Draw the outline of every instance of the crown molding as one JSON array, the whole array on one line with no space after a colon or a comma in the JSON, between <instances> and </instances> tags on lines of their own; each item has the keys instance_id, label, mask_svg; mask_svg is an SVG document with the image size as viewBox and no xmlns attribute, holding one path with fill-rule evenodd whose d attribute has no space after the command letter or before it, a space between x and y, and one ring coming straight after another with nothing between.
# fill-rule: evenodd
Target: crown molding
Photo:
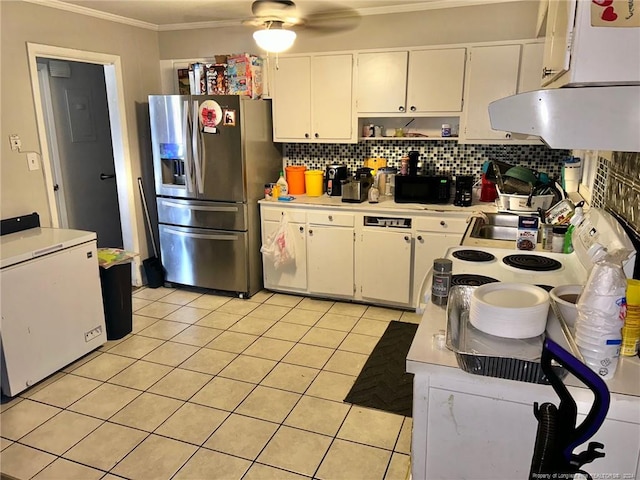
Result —
<instances>
[{"instance_id":1,"label":"crown molding","mask_svg":"<svg viewBox=\"0 0 640 480\"><path fill-rule=\"evenodd\" d=\"M56 0L21 0L25 2L36 4L47 7L53 8L105 20L124 24L149 30L158 31L158 25L113 14L92 9L85 7Z\"/></svg>"},{"instance_id":2,"label":"crown molding","mask_svg":"<svg viewBox=\"0 0 640 480\"><path fill-rule=\"evenodd\" d=\"M182 23L159 25L92 9L74 4L67 3L59 0L21 0L26 2L67 11L136 27L157 31L189 30L193 29L214 28L234 27L242 25L242 20L210 21ZM360 16L383 15L387 14L402 13L483 5L495 3L507 3L529 1L527 0L433 0L426 2L413 4L355 9L353 12ZM313 16L313 19L339 17L345 15L331 14Z\"/></svg>"}]
</instances>

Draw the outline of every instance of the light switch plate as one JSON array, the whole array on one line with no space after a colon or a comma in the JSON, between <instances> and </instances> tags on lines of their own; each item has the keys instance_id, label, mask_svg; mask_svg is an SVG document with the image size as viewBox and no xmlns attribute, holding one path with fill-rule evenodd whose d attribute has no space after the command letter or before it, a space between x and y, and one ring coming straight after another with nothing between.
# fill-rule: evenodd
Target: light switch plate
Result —
<instances>
[{"instance_id":1,"label":"light switch plate","mask_svg":"<svg viewBox=\"0 0 640 480\"><path fill-rule=\"evenodd\" d=\"M33 171L39 169L39 155L35 152L28 152L27 155L28 166L29 170Z\"/></svg>"}]
</instances>

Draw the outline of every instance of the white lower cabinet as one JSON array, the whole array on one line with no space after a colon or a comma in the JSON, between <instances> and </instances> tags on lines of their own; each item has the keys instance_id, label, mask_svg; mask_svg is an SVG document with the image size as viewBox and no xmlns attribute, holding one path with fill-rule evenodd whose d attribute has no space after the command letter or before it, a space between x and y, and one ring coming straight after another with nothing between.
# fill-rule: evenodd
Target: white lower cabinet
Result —
<instances>
[{"instance_id":1,"label":"white lower cabinet","mask_svg":"<svg viewBox=\"0 0 640 480\"><path fill-rule=\"evenodd\" d=\"M527 478L530 470L538 424L533 411L534 402L559 404L559 398L550 386L472 375L457 368L435 366L428 372L415 369L410 365L408 370L414 374L413 430L412 435L412 477L416 480L438 479L443 480L464 478L482 480ZM575 448L574 455L586 450L590 441L604 443L605 456L582 466L594 478L636 478L640 462L640 416L632 396L612 394L610 406L605 421L591 439ZM583 422L593 403L593 394L586 388L568 387L577 407L576 427Z\"/></svg>"},{"instance_id":2,"label":"white lower cabinet","mask_svg":"<svg viewBox=\"0 0 640 480\"><path fill-rule=\"evenodd\" d=\"M448 248L459 245L464 231L460 233L455 233L426 232L420 231L416 233L415 242L415 255L413 285L414 299L414 303L418 303L423 280L433 266L434 259L443 257Z\"/></svg>"},{"instance_id":3,"label":"white lower cabinet","mask_svg":"<svg viewBox=\"0 0 640 480\"><path fill-rule=\"evenodd\" d=\"M364 300L387 302L406 305L410 304L411 298L412 263L412 236L410 231L395 231L383 229L365 229L357 237L356 247L359 254L357 258L357 267L359 272L360 294Z\"/></svg>"},{"instance_id":4,"label":"white lower cabinet","mask_svg":"<svg viewBox=\"0 0 640 480\"><path fill-rule=\"evenodd\" d=\"M308 286L310 292L321 295L347 297L351 298L354 293L354 232L353 227L335 227L323 225L309 225L307 240L308 272Z\"/></svg>"},{"instance_id":5,"label":"white lower cabinet","mask_svg":"<svg viewBox=\"0 0 640 480\"><path fill-rule=\"evenodd\" d=\"M294 243L294 251L295 261L277 269L272 262L263 256L263 278L265 288L278 289L301 293L307 291L307 260L306 237L306 216L303 212L296 215L288 213L291 238ZM287 211L275 208L277 209L262 209L262 220L261 224L263 245L269 237L276 232L279 226L281 216Z\"/></svg>"},{"instance_id":6,"label":"white lower cabinet","mask_svg":"<svg viewBox=\"0 0 640 480\"><path fill-rule=\"evenodd\" d=\"M435 259L443 257L448 249L459 245L467 226L467 215L462 216L442 213L436 216L418 218L414 223L415 234L413 286L413 306L417 306L420 301L422 282L432 267Z\"/></svg>"},{"instance_id":7,"label":"white lower cabinet","mask_svg":"<svg viewBox=\"0 0 640 480\"><path fill-rule=\"evenodd\" d=\"M400 228L365 226L365 217L377 214L370 209L355 207L350 213L342 209L324 209L270 205L265 201L261 206L263 244L278 227L283 213L287 213L295 252L295 262L279 268L263 256L264 286L271 290L331 298L360 301L367 303L415 309L419 302L421 284L436 258L443 256L448 248L459 244L466 227L467 212L453 213L430 212L426 214L414 212L393 213L394 217L400 215L410 227ZM389 217L390 211L378 212L381 218Z\"/></svg>"}]
</instances>

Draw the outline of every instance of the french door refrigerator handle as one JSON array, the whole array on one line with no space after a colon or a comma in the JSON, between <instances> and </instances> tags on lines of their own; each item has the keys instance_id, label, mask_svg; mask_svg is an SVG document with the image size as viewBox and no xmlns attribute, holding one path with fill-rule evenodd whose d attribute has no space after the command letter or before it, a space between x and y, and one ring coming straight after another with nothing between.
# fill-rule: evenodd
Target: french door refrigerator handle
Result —
<instances>
[{"instance_id":1,"label":"french door refrigerator handle","mask_svg":"<svg viewBox=\"0 0 640 480\"><path fill-rule=\"evenodd\" d=\"M202 206L190 204L186 204L164 200L163 199L160 203L162 206L201 211L227 212L233 212L237 213L240 208L233 206L224 207L220 206Z\"/></svg>"},{"instance_id":2,"label":"french door refrigerator handle","mask_svg":"<svg viewBox=\"0 0 640 480\"><path fill-rule=\"evenodd\" d=\"M235 241L240 238L236 235L231 234L229 235L203 234L185 232L164 227L163 231L169 234L178 236L198 239L213 240Z\"/></svg>"},{"instance_id":3,"label":"french door refrigerator handle","mask_svg":"<svg viewBox=\"0 0 640 480\"><path fill-rule=\"evenodd\" d=\"M200 168L200 172L201 188L200 193L204 195L204 183L206 171L206 159L207 159L205 147L204 134L202 129L198 129L198 144L199 148Z\"/></svg>"},{"instance_id":4,"label":"french door refrigerator handle","mask_svg":"<svg viewBox=\"0 0 640 480\"><path fill-rule=\"evenodd\" d=\"M189 193L193 191L191 172L192 172L190 161L191 162L192 155L190 154L187 139L189 138L189 103L186 99L183 103L183 133L182 137L185 142L184 170L186 180L185 184L187 192Z\"/></svg>"},{"instance_id":5,"label":"french door refrigerator handle","mask_svg":"<svg viewBox=\"0 0 640 480\"><path fill-rule=\"evenodd\" d=\"M203 182L201 168L201 158L199 150L200 137L199 116L199 109L198 100L193 100L192 123L192 129L191 136L193 153L193 157L195 172L195 176L197 192L201 194L204 193L203 186Z\"/></svg>"}]
</instances>

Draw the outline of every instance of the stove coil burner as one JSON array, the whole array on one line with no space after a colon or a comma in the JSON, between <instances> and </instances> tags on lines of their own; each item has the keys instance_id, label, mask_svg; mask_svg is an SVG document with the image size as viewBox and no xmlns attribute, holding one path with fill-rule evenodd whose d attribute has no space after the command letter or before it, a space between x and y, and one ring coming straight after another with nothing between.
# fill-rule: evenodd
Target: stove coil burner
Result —
<instances>
[{"instance_id":1,"label":"stove coil burner","mask_svg":"<svg viewBox=\"0 0 640 480\"><path fill-rule=\"evenodd\" d=\"M471 274L458 274L452 276L452 285L471 286L478 286L491 283L500 281L494 278L481 275Z\"/></svg>"},{"instance_id":2,"label":"stove coil burner","mask_svg":"<svg viewBox=\"0 0 640 480\"><path fill-rule=\"evenodd\" d=\"M542 272L558 270L562 267L562 264L558 261L554 259L537 255L526 255L517 254L504 257L503 262L507 265L519 269L531 271L538 271Z\"/></svg>"},{"instance_id":3,"label":"stove coil burner","mask_svg":"<svg viewBox=\"0 0 640 480\"><path fill-rule=\"evenodd\" d=\"M494 260L495 256L490 253L479 250L458 250L452 253L453 256L458 259L471 262L488 262Z\"/></svg>"}]
</instances>

